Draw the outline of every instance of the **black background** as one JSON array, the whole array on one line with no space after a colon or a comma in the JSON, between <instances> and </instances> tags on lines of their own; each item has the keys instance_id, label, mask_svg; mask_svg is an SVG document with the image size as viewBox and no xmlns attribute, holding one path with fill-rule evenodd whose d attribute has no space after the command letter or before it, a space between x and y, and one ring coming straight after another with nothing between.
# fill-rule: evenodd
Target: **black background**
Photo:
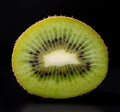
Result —
<instances>
[{"instance_id":1,"label":"black background","mask_svg":"<svg viewBox=\"0 0 120 112\"><path fill-rule=\"evenodd\" d=\"M119 41L119 18L120 8L119 4L115 1L99 0L32 0L19 0L21 1L13 0L1 0L0 3L0 59L1 57L0 66L0 100L0 112L5 112L9 111L14 112L32 112L32 110L38 112L39 110L47 112L50 111L68 111L73 112L74 110L78 112L81 108L83 112L90 112L91 104L98 108L103 109L99 112L107 112L107 111L111 112L115 111L115 109L120 111L119 105L120 104L116 102L120 100L120 75L119 70L120 66ZM33 95L30 95L20 87L15 78L12 71L11 64L11 57L14 44L17 39L21 34L23 32L31 25L40 20L49 16L53 16L55 15L63 15L73 17L82 21L88 24L100 34L105 43L108 48L109 56L109 68L108 73L106 78L103 82L97 89L86 95L82 97L73 98L64 100L59 100L47 99L39 98ZM102 106L106 104L108 106ZM24 105L26 109L24 111ZM97 110L92 112L98 112ZM80 107L84 104L85 106ZM92 107L93 111L95 109Z\"/></svg>"},{"instance_id":2,"label":"black background","mask_svg":"<svg viewBox=\"0 0 120 112\"><path fill-rule=\"evenodd\" d=\"M64 0L32 0L34 1L28 0L23 0L19 1L11 0L4 0L0 1L0 47L2 47L1 55L2 59L2 63L1 66L8 67L12 66L10 61L13 47L13 46L16 40L20 35L23 31L24 31L31 25L40 20L49 16L58 15L64 15L76 18L86 23L95 29L101 36L103 40L104 40L109 51L109 67L118 67L120 66L120 62L119 57L120 57L119 50L119 24L118 26L119 18L119 7L116 3L111 1L97 0L96 1L92 0Z\"/></svg>"}]
</instances>

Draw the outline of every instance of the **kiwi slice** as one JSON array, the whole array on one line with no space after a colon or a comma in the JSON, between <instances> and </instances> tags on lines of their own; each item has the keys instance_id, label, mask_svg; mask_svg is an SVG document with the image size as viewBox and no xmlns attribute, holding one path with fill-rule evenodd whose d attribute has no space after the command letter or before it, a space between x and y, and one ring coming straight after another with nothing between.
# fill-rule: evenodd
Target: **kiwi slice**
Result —
<instances>
[{"instance_id":1,"label":"kiwi slice","mask_svg":"<svg viewBox=\"0 0 120 112\"><path fill-rule=\"evenodd\" d=\"M82 95L91 91L97 87L101 83L105 77L107 73L108 67L108 54L107 49L103 41L99 35L89 26L82 22L76 19L68 17L62 16L52 16L54 17L49 17L38 22L31 26L20 36L16 42L13 50L12 59L12 65L15 76L17 80L23 88L32 94L43 97L48 98L68 98L77 96Z\"/></svg>"}]
</instances>

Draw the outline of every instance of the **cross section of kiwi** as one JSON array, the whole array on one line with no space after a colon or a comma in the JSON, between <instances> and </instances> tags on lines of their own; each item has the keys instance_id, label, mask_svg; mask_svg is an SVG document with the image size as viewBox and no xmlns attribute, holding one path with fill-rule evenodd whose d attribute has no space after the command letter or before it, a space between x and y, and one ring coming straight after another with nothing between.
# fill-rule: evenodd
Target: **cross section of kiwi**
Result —
<instances>
[{"instance_id":1,"label":"cross section of kiwi","mask_svg":"<svg viewBox=\"0 0 120 112\"><path fill-rule=\"evenodd\" d=\"M62 16L52 16L54 17L49 17L40 21L36 23L30 27L20 36L16 42L13 50L12 59L12 65L15 76L17 80L23 88L29 92L29 93L47 98L68 98L73 97L87 93L91 91L97 87L101 83L105 77L107 73L108 67L108 54L107 49L103 41L99 35L89 26L82 22L73 18Z\"/></svg>"}]
</instances>

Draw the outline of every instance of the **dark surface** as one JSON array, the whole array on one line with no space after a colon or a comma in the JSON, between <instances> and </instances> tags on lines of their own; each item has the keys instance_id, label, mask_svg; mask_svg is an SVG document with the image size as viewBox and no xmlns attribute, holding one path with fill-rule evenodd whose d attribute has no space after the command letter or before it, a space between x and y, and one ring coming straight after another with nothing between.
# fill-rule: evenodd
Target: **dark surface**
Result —
<instances>
[{"instance_id":1,"label":"dark surface","mask_svg":"<svg viewBox=\"0 0 120 112\"><path fill-rule=\"evenodd\" d=\"M120 71L119 73L120 68L119 39L119 19L120 21L119 15L120 11L119 4L115 1L109 0L0 0L0 59L1 57L0 66L0 112L62 112L116 112L120 112ZM49 16L53 16L54 15L63 15L73 17L82 21L88 24L100 34L105 43L108 48L109 56L109 70L106 78L103 82L98 88L91 92L85 95L73 98L61 100L53 99L47 99L28 94L23 88L19 86L13 74L11 67L11 56L14 44L17 39L21 34L23 32L31 25L40 20Z\"/></svg>"},{"instance_id":2,"label":"dark surface","mask_svg":"<svg viewBox=\"0 0 120 112\"><path fill-rule=\"evenodd\" d=\"M105 0L4 0L0 1L0 49L2 49L2 52L0 56L2 57L1 63L3 63L1 65L5 67L10 67L11 65L11 56L14 44L18 37L31 25L40 20L49 16L58 15L63 15L73 17L82 21L89 25L93 28L100 34L106 45L108 47L110 63L109 64L110 67L120 67L120 58L119 60L120 54L118 53L119 39L119 3L114 2L110 0L109 1Z\"/></svg>"},{"instance_id":3,"label":"dark surface","mask_svg":"<svg viewBox=\"0 0 120 112\"><path fill-rule=\"evenodd\" d=\"M63 111L64 112L81 112L79 111L86 112L119 112L120 110L120 88L119 90L120 80L119 82L120 77L119 68L117 69L110 69L107 75L107 76L100 86L91 92L85 95L67 99L49 99L43 98L36 96L28 94L17 82L11 69L9 68L1 68L0 70L1 72L0 79L2 79L0 82L1 89L0 96L0 112L9 112L7 111L14 112L57 112L55 111L59 112Z\"/></svg>"}]
</instances>

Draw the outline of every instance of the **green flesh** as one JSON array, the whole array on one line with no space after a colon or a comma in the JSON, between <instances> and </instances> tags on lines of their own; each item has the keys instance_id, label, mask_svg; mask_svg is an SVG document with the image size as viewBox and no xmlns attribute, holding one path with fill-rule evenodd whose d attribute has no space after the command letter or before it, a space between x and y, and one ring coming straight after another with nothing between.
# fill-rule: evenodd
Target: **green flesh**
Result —
<instances>
[{"instance_id":1,"label":"green flesh","mask_svg":"<svg viewBox=\"0 0 120 112\"><path fill-rule=\"evenodd\" d=\"M17 79L22 86L29 92L36 95L44 97L53 98L66 98L73 97L84 94L94 89L102 82L106 75L108 66L108 59L106 47L100 37L93 29L81 22L77 20L65 17L52 17L54 18L49 18L37 23L32 26L22 34L15 45L14 50L12 57L12 62L13 70ZM49 53L54 53L62 49L65 52L69 54L67 55L73 54L76 56L74 60L76 59L77 61L75 64L74 61L68 62L63 65L59 65L62 60L58 63L53 65L47 66L45 61L45 57L47 54L49 59ZM58 57L57 59L59 60L59 55L56 54ZM53 60L54 58L56 56L53 56ZM55 62L56 63L56 59Z\"/></svg>"}]
</instances>

